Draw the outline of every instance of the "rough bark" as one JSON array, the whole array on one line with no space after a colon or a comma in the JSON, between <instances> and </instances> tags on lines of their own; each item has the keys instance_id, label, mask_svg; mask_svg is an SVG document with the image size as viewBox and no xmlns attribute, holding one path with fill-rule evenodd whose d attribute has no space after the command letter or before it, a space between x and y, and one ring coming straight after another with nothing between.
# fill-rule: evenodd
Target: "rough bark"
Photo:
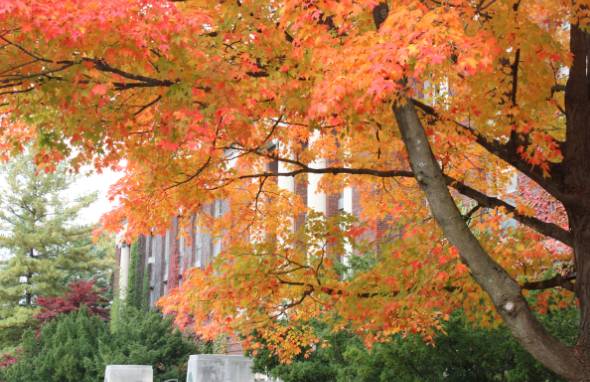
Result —
<instances>
[{"instance_id":1,"label":"rough bark","mask_svg":"<svg viewBox=\"0 0 590 382\"><path fill-rule=\"evenodd\" d=\"M583 381L590 380L586 375L578 354L575 349L566 346L548 333L533 315L516 282L505 270L490 257L466 225L448 190L443 174L432 152L422 125L411 100L394 105L393 110L409 156L411 167L420 186L425 193L434 217L451 243L458 248L462 259L466 264L475 280L491 298L496 308L513 334L526 350L547 367L556 373L572 381Z\"/></svg>"},{"instance_id":2,"label":"rough bark","mask_svg":"<svg viewBox=\"0 0 590 382\"><path fill-rule=\"evenodd\" d=\"M565 90L566 122L566 143L563 150L564 184L565 192L580 200L590 201L590 166L588 162L590 155L590 75L589 71L590 49L590 34L573 24L570 31L570 49L573 55L573 60ZM579 205L563 201L568 215L575 259L576 283L574 288L580 304L581 317L578 344L578 351L585 356L586 371L590 374L590 364L589 360L590 350L590 210Z\"/></svg>"}]
</instances>

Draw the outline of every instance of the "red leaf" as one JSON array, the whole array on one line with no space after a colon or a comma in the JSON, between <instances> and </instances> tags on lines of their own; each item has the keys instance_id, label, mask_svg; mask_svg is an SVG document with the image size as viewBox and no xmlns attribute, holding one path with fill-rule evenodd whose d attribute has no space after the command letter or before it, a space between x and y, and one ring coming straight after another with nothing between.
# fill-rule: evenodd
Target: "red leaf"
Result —
<instances>
[{"instance_id":1,"label":"red leaf","mask_svg":"<svg viewBox=\"0 0 590 382\"><path fill-rule=\"evenodd\" d=\"M108 90L108 86L104 84L97 84L92 88L91 93L95 95L101 96L106 94Z\"/></svg>"}]
</instances>

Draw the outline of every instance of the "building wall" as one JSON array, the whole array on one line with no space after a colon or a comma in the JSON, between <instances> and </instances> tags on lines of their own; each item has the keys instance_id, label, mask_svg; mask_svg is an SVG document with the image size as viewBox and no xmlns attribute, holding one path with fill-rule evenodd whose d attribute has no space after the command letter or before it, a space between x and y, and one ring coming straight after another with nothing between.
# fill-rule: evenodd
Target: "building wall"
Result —
<instances>
[{"instance_id":1,"label":"building wall","mask_svg":"<svg viewBox=\"0 0 590 382\"><path fill-rule=\"evenodd\" d=\"M213 238L205 228L205 219L209 216L217 217L230 211L230 207L227 202L219 200L203 207L200 213L192 215L183 224L179 224L179 217L174 218L166 233L143 236L138 239L136 251L138 258L133 264L134 268L125 273L134 272L138 276L133 286L137 290L145 284L146 290L142 296L146 299L141 305L153 308L160 298L182 283L183 274L186 270L197 267L206 268L221 251L221 243ZM287 180L280 178L276 180L278 186L295 193L309 207L323 213L328 217L334 217L342 211L359 216L360 210L358 192L349 186L340 192L327 195L317 190L320 177L316 174L302 174ZM239 340L233 337L227 337L227 351L231 354L242 354ZM305 223L306 216L304 212L293 216L293 230L299 230ZM269 171L283 171L282 166L277 163L271 163ZM118 265L125 265L121 260L121 250L118 250ZM377 228L383 230L388 222L384 222ZM372 238L378 237L380 233L371 233ZM120 268L117 272L118 279L122 278Z\"/></svg>"},{"instance_id":2,"label":"building wall","mask_svg":"<svg viewBox=\"0 0 590 382\"><path fill-rule=\"evenodd\" d=\"M147 306L154 307L157 300L182 283L183 274L186 270L197 267L206 268L220 252L222 245L204 227L204 216L217 217L231 210L227 202L218 201L202 207L202 213L191 215L186 223L179 225L179 218L175 217L167 231L161 234L141 236L136 244L138 260L133 263L134 269L127 271L126 262L121 262L126 246L118 246L116 263L120 266L115 270L115 289L120 290L121 277L127 277L128 272L134 272L137 276L134 287L139 290L146 281L149 291L145 297ZM317 191L318 178L308 182L309 175L302 174L287 182L278 182L279 187L284 187L297 194L308 207L323 213L328 217L332 217L342 212L350 213L358 217L360 213L359 196L355 189L347 187L339 193L327 194ZM368 239L377 239L391 228L392 218L379 222L376 231L365 234ZM306 214L303 212L293 216L293 230L299 230L305 223ZM125 276L121 276L121 265L125 266ZM346 250L352 253L352 249Z\"/></svg>"},{"instance_id":3,"label":"building wall","mask_svg":"<svg viewBox=\"0 0 590 382\"><path fill-rule=\"evenodd\" d=\"M129 273L134 271L137 276L134 288L140 288L141 280L145 280L149 291L145 297L147 306L153 307L158 299L182 283L182 275L186 270L196 267L204 268L210 264L214 258L221 250L222 245L204 227L204 216L218 217L230 211L230 207L227 202L220 200L203 207L201 214L190 215L188 224L181 225L178 218L174 218L170 227L164 234L139 237L137 245L138 261L129 262L129 246L118 246L116 254L117 267L114 273L114 288L122 293L121 289L127 288L126 281ZM359 217L361 207L359 202L360 196L356 190L348 187L338 193L327 195L317 190L318 179L312 177L308 174L301 174L288 181L276 180L279 187L287 189L297 194L309 208L313 208L331 217L343 211ZM509 202L513 202L510 195L521 195L532 201L535 214L544 220L553 222L566 228L568 223L562 205L537 187L533 187L530 180L523 175L515 172L513 179L505 188L502 197ZM377 222L376 229L364 233L364 239L373 240L377 243L393 239L396 234L391 229L395 221L394 217L387 217ZM293 217L293 229L300 229L305 222L305 213L300 213ZM283 171L280 165L276 164L271 169L275 171ZM130 264L136 269L128 269Z\"/></svg>"}]
</instances>

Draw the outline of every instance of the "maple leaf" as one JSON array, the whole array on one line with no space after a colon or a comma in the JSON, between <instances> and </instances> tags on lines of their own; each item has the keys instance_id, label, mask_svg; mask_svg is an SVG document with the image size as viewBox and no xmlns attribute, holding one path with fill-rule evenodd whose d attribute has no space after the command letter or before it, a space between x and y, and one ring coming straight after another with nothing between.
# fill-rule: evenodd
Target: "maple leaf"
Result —
<instances>
[{"instance_id":1,"label":"maple leaf","mask_svg":"<svg viewBox=\"0 0 590 382\"><path fill-rule=\"evenodd\" d=\"M104 84L98 84L94 86L93 86L91 90L91 93L95 95L101 96L106 94L108 90L108 86Z\"/></svg>"},{"instance_id":2,"label":"maple leaf","mask_svg":"<svg viewBox=\"0 0 590 382\"><path fill-rule=\"evenodd\" d=\"M431 2L404 0L396 2L315 0L311 1L192 2L107 0L100 2L43 0L28 2L7 0L0 3L0 21L6 26L0 56L0 69L6 81L0 90L1 156L7 156L30 141L42 148L37 161L49 172L57 161L79 152L76 167L91 163L101 168L124 165L125 175L110 194L121 202L105 221L112 230L126 226L126 239L165 230L181 210L184 228L198 226L224 245L213 265L187 273L181 286L159 302L165 311L175 314L178 324L205 323L194 328L207 338L235 330L247 336L257 329L284 361L307 350L315 337L300 322L337 317L330 325L352 327L370 344L398 331L431 338L441 318L461 307L474 319L488 315L494 308L488 295L469 277L481 275L457 259L461 255L435 224L421 189L427 183L414 180L407 148L395 110L414 110L425 130L424 150L433 152L448 187L466 218L440 219L465 224L456 232L473 233L504 280L539 276L558 261L577 258L572 251L587 247L583 230L586 222L589 149L585 138L587 102L575 85L586 83L585 48L575 43L588 40L587 31L571 21L588 19L586 7L560 1ZM564 366L548 365L562 375L577 369L570 348L548 345L531 330L517 338L536 337L551 356L526 348L542 360L561 359ZM506 168L522 173L531 181L510 195ZM484 288L492 296L507 295L488 291L510 284L507 280ZM515 313L526 315L535 308L524 301ZM226 206L210 213L221 199ZM543 311L553 299L540 300ZM549 240L562 241L561 251ZM432 288L448 282L453 288Z\"/></svg>"},{"instance_id":3,"label":"maple leaf","mask_svg":"<svg viewBox=\"0 0 590 382\"><path fill-rule=\"evenodd\" d=\"M170 151L175 151L180 147L177 143L165 140L161 140L163 141L158 142L158 146L165 150Z\"/></svg>"}]
</instances>

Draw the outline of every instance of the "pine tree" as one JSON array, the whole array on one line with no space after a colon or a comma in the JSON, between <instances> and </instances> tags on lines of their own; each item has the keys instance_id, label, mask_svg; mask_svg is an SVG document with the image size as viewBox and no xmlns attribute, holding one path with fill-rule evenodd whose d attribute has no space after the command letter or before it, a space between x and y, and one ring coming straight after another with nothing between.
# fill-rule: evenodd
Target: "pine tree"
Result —
<instances>
[{"instance_id":1,"label":"pine tree","mask_svg":"<svg viewBox=\"0 0 590 382\"><path fill-rule=\"evenodd\" d=\"M54 172L39 171L34 162L32 153L27 153L17 158L7 164L3 174L5 187L0 198L0 247L4 251L0 267L0 352L6 351L17 344L24 330L34 325L34 316L37 310L36 301L37 296L50 296L63 293L71 281L91 278L98 274L99 279L107 279L106 273L109 267L109 257L107 251L92 244L91 235L92 227L78 222L79 212L97 199L93 193L72 198L69 194L75 177L68 173L64 166L58 166Z\"/></svg>"}]
</instances>

